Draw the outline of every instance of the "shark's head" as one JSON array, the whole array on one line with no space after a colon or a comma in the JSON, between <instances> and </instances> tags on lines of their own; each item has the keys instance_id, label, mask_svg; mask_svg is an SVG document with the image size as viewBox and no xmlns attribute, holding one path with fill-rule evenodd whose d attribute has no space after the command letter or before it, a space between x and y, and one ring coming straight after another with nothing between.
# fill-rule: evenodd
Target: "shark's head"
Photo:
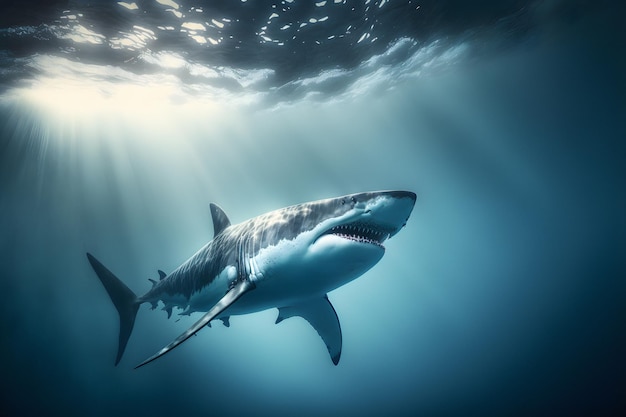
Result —
<instances>
[{"instance_id":1,"label":"shark's head","mask_svg":"<svg viewBox=\"0 0 626 417\"><path fill-rule=\"evenodd\" d=\"M405 191L380 191L355 194L321 201L310 204L319 206L320 210L328 213L328 217L319 223L312 246L331 246L363 249L367 250L372 249L384 252L383 242L390 237L395 235L406 223L411 213L416 200L416 193Z\"/></svg>"},{"instance_id":2,"label":"shark's head","mask_svg":"<svg viewBox=\"0 0 626 417\"><path fill-rule=\"evenodd\" d=\"M263 232L268 248L259 252L260 270L266 270L269 275L287 275L297 277L309 276L317 281L328 281L324 286L324 290L329 290L358 277L377 263L385 253L384 242L390 237L395 235L406 223L413 209L416 199L415 193L407 191L379 191L354 194L297 205L273 212L268 214L267 223L271 219L275 222Z\"/></svg>"}]
</instances>

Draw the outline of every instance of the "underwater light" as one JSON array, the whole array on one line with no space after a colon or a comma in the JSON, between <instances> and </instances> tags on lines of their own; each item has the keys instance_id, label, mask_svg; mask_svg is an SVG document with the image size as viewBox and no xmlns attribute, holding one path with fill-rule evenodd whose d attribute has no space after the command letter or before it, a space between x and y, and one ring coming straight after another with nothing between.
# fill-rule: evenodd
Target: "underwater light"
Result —
<instances>
[{"instance_id":1,"label":"underwater light","mask_svg":"<svg viewBox=\"0 0 626 417\"><path fill-rule=\"evenodd\" d=\"M172 113L196 114L200 111L204 118L209 120L212 116L225 117L222 110L237 98L228 91L207 85L190 84L185 86L176 76L164 72L155 74L135 74L118 67L86 64L72 61L60 57L40 56L31 65L41 74L32 80L29 85L14 89L7 95L34 111L41 111L54 117L56 121L99 118L105 115L139 121L143 119L151 124L165 122ZM179 56L172 54L161 54L155 57L162 65L177 68L184 64L184 60Z\"/></svg>"},{"instance_id":2,"label":"underwater light","mask_svg":"<svg viewBox=\"0 0 626 417\"><path fill-rule=\"evenodd\" d=\"M136 85L125 83L118 84L84 80L61 78L43 78L38 80L29 88L21 90L19 94L28 102L56 114L76 116L103 113L116 113L140 115L153 112L180 100L179 94L173 87L165 85Z\"/></svg>"},{"instance_id":3,"label":"underwater light","mask_svg":"<svg viewBox=\"0 0 626 417\"><path fill-rule=\"evenodd\" d=\"M115 154L124 155L128 146L148 146L152 152L163 153L186 152L184 143L191 138L221 138L225 136L212 133L240 117L234 102L236 96L228 97L228 92L222 91L217 96L206 90L183 87L174 76L162 74L141 75L124 74L125 79L119 76L121 69L103 66L99 68L89 67L90 73L74 74L61 71L47 71L46 75L35 78L27 85L8 91L0 97L3 106L12 109L15 116L26 129L39 131L38 141L42 146L57 145L62 149L82 149L92 153L102 150L101 144Z\"/></svg>"}]
</instances>

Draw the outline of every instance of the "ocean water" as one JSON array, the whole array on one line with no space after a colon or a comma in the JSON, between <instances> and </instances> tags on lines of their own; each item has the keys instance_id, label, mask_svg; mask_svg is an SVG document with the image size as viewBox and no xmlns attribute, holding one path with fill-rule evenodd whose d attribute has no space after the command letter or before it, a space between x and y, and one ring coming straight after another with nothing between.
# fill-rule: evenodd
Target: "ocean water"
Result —
<instances>
[{"instance_id":1,"label":"ocean water","mask_svg":"<svg viewBox=\"0 0 626 417\"><path fill-rule=\"evenodd\" d=\"M482 416L577 415L614 416L626 414L626 71L623 8L617 1L341 1L129 1L4 1L0 21L0 331L0 413L10 416L241 416ZM158 269L170 272L213 237L208 203L217 202L235 223L286 205L380 188L416 191L419 197L407 226L387 243L383 260L360 278L328 294L343 327L343 353L338 367L332 364L322 340L304 320L296 317L275 325L276 309L232 318L229 329L217 322L166 356L136 371L132 368L176 337L201 316L167 318L165 312L142 306L122 362L115 368L118 315L84 255L91 252L138 294L146 292Z\"/></svg>"}]
</instances>

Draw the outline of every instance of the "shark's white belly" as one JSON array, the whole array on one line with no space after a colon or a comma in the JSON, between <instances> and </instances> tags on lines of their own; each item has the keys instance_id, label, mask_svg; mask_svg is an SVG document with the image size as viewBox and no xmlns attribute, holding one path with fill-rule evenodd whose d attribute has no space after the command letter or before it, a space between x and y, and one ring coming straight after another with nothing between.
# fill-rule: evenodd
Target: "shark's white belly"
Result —
<instances>
[{"instance_id":1,"label":"shark's white belly","mask_svg":"<svg viewBox=\"0 0 626 417\"><path fill-rule=\"evenodd\" d=\"M305 299L322 297L329 292L357 278L377 263L384 254L384 249L342 240L336 237L328 236L327 241L316 245L313 250L308 242L284 241L273 247L262 250L250 261L250 279L255 283L256 288L243 296L238 302L226 311L231 314L245 314L275 307L282 307L295 305ZM340 246L344 256L339 263L332 255L325 261L319 258L325 253L331 253Z\"/></svg>"},{"instance_id":2,"label":"shark's white belly","mask_svg":"<svg viewBox=\"0 0 626 417\"><path fill-rule=\"evenodd\" d=\"M250 278L256 286L255 290L247 293L236 303L229 307L221 316L239 315L252 313L271 308L294 305L304 299L321 297L336 288L356 278L376 264L384 252L375 248L364 258L362 248L355 249L355 257L339 265L331 263L308 262L308 255L303 252L296 255L292 251L290 260L286 260L266 254L261 254L250 261L254 264ZM193 294L185 305L179 305L185 310L183 314L209 311L228 291L232 282L236 279L237 273L235 266L227 266L212 283L201 290Z\"/></svg>"},{"instance_id":3,"label":"shark's white belly","mask_svg":"<svg viewBox=\"0 0 626 417\"><path fill-rule=\"evenodd\" d=\"M299 276L298 283L294 286L295 276L282 276L256 283L256 289L245 294L240 300L229 307L220 317L248 314L276 307L291 305L302 299L325 295L327 287L315 283L314 277ZM195 312L207 312L225 295L229 288L229 281L218 277L215 281L190 297L189 301L179 306L184 309L183 314L189 314Z\"/></svg>"},{"instance_id":4,"label":"shark's white belly","mask_svg":"<svg viewBox=\"0 0 626 417\"><path fill-rule=\"evenodd\" d=\"M354 242L329 235L316 240L315 245L311 245L311 237L305 232L295 239L281 241L277 244L260 250L253 256L246 259L246 273L255 286L254 290L247 293L225 311L221 316L239 315L261 311L269 308L291 306L303 300L320 297L363 274L378 262L384 254L384 249L377 246ZM185 305L179 305L185 310L183 314L208 311L229 291L238 275L237 269L233 264L224 268L212 282L201 290L193 294ZM338 251L342 253L342 257L334 256Z\"/></svg>"}]
</instances>

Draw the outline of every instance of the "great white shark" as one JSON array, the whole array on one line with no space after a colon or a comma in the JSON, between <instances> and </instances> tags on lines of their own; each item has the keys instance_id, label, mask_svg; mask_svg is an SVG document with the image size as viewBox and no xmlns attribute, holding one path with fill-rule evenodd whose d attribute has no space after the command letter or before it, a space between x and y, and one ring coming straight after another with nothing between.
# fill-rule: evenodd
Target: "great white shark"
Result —
<instances>
[{"instance_id":1,"label":"great white shark","mask_svg":"<svg viewBox=\"0 0 626 417\"><path fill-rule=\"evenodd\" d=\"M342 348L342 335L338 317L328 298L327 293L359 277L375 265L386 252L382 242L398 233L404 227L414 207L417 194L407 191L378 191L354 194L300 204L273 211L234 225L218 205L210 204L214 233L214 238L168 275L159 269L159 280L150 279L153 286L145 295L138 296L92 255L87 252L87 258L118 310L120 322L118 348L115 366L120 362L134 325L136 315L141 304L149 302L154 310L160 301L169 318L174 307L181 309L184 316L196 312L207 312L196 323L169 344L135 367L140 367L160 357L181 344L215 319L220 319L229 327L229 316L252 313L272 308L279 308L276 323L293 316L303 317L318 333L326 345L333 363L338 364Z\"/></svg>"}]
</instances>

